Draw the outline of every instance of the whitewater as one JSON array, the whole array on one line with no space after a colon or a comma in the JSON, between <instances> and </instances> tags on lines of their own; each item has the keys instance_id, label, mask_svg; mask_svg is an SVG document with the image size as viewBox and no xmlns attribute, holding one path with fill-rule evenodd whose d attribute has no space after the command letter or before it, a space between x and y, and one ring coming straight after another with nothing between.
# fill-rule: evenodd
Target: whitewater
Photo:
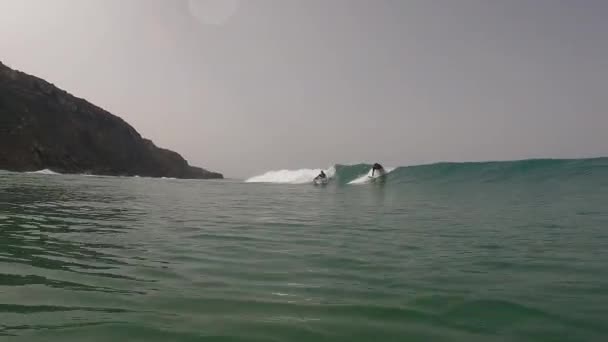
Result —
<instances>
[{"instance_id":1,"label":"whitewater","mask_svg":"<svg viewBox=\"0 0 608 342\"><path fill-rule=\"evenodd\" d=\"M312 182L315 177L319 175L323 170L329 179L335 178L336 170L335 166L324 169L319 168L315 169L310 169L288 170L286 169L273 171L269 171L261 175L247 179L245 182L250 183L268 183L291 184L303 184Z\"/></svg>"},{"instance_id":2,"label":"whitewater","mask_svg":"<svg viewBox=\"0 0 608 342\"><path fill-rule=\"evenodd\" d=\"M160 177L156 178L152 177L143 177L138 175L132 176L110 176L106 175L86 174L76 174L62 173L54 171L50 169L41 169L43 170L23 172L24 174L46 176L80 176L84 177L113 178L133 178L138 179L138 178L154 180L178 180L178 178L168 177ZM6 172L11 172L9 171L3 171ZM18 171L14 173L19 173Z\"/></svg>"}]
</instances>

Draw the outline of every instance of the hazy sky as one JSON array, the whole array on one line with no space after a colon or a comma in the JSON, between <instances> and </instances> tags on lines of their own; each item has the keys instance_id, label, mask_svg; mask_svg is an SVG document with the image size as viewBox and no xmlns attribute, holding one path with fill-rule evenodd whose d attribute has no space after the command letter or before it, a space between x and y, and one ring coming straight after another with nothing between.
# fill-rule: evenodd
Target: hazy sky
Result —
<instances>
[{"instance_id":1,"label":"hazy sky","mask_svg":"<svg viewBox=\"0 0 608 342\"><path fill-rule=\"evenodd\" d=\"M176 150L192 163L236 177L250 176L272 169L328 166L337 163L376 161L392 166L447 160L451 161L608 155L608 1L600 0L384 0L0 0L0 60L8 65L43 78L124 118L145 136L162 146Z\"/></svg>"}]
</instances>

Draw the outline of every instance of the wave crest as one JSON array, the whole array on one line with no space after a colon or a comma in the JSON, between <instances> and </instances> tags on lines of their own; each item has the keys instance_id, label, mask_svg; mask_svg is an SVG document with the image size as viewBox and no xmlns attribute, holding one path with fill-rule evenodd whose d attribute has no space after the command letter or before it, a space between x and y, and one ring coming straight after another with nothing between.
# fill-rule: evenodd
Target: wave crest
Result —
<instances>
[{"instance_id":1,"label":"wave crest","mask_svg":"<svg viewBox=\"0 0 608 342\"><path fill-rule=\"evenodd\" d=\"M60 175L60 173L55 172L49 169L43 169L43 170L28 172L26 173L30 174L47 175Z\"/></svg>"},{"instance_id":2,"label":"wave crest","mask_svg":"<svg viewBox=\"0 0 608 342\"><path fill-rule=\"evenodd\" d=\"M482 162L447 162L415 166L388 168L386 180L391 184L453 184L527 182L533 182L557 180L562 181L578 177L595 180L604 185L608 177L608 158L593 158L591 159L537 159L514 161ZM322 169L301 169L299 170L286 170L270 171L258 176L250 178L245 182L254 183L303 184L312 182ZM342 165L339 164L324 170L333 182L341 185L369 183L368 174L371 168L371 164Z\"/></svg>"},{"instance_id":3,"label":"wave crest","mask_svg":"<svg viewBox=\"0 0 608 342\"><path fill-rule=\"evenodd\" d=\"M263 174L246 180L247 183L267 183L290 184L303 184L312 182L315 177L323 170L330 179L335 177L336 171L336 167L331 167L327 169L313 169L283 170L269 171Z\"/></svg>"}]
</instances>

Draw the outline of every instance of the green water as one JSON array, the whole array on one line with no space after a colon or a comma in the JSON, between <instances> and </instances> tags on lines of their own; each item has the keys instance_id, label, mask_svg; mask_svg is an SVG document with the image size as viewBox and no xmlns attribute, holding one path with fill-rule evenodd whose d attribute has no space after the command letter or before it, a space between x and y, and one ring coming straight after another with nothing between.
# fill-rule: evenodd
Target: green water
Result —
<instances>
[{"instance_id":1,"label":"green water","mask_svg":"<svg viewBox=\"0 0 608 342\"><path fill-rule=\"evenodd\" d=\"M608 161L600 160L512 164L459 164L397 169L384 183L357 185L336 184L325 187L278 184L249 184L236 181L194 181L0 173L0 340L31 341L606 341L608 330Z\"/></svg>"}]
</instances>

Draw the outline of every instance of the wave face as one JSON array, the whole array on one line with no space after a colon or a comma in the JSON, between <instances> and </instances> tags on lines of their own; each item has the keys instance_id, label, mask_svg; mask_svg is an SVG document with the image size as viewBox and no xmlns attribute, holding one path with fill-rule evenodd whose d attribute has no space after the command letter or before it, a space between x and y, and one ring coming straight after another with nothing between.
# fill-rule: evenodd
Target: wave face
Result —
<instances>
[{"instance_id":1,"label":"wave face","mask_svg":"<svg viewBox=\"0 0 608 342\"><path fill-rule=\"evenodd\" d=\"M593 159L536 159L516 161L494 162L442 163L410 167L399 168L389 175L390 179L397 183L425 183L429 182L450 183L469 183L473 182L482 183L536 182L553 181L562 181L583 176L608 175L608 158L597 158Z\"/></svg>"},{"instance_id":2,"label":"wave face","mask_svg":"<svg viewBox=\"0 0 608 342\"><path fill-rule=\"evenodd\" d=\"M595 158L591 159L537 159L514 161L453 163L449 162L424 165L392 168L387 168L386 182L394 185L399 184L449 183L451 184L480 183L534 182L563 181L575 177L599 177L598 181L605 181L608 177L608 158ZM245 182L258 183L301 184L310 183L319 173L321 169L302 169L300 170L288 170L270 171L262 175L251 178ZM336 165L325 170L334 184L344 185L368 183L368 174L371 168L371 164L362 164L352 165Z\"/></svg>"}]
</instances>

